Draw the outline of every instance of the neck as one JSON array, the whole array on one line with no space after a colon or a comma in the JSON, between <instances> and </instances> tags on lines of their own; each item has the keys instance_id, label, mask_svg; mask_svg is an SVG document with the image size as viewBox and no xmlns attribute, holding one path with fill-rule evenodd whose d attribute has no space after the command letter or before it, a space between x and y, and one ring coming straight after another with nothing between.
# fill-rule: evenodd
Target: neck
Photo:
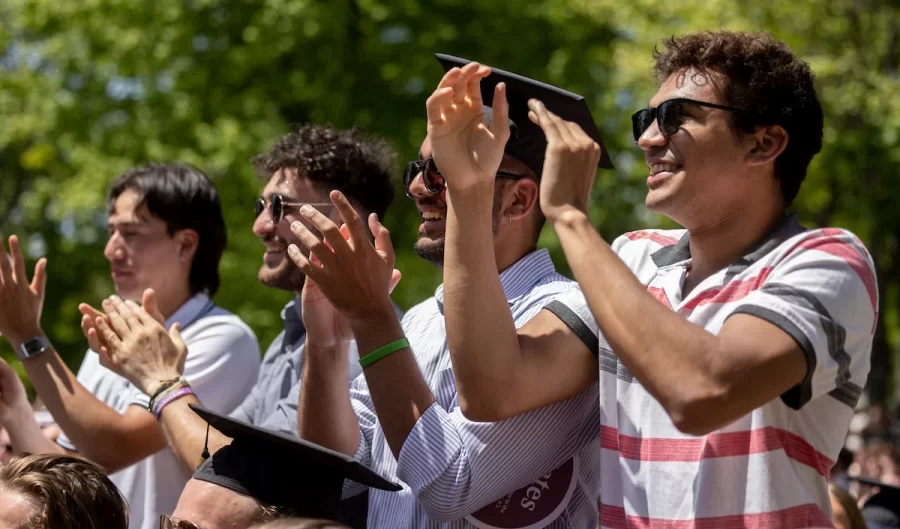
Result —
<instances>
[{"instance_id":1,"label":"neck","mask_svg":"<svg viewBox=\"0 0 900 529\"><path fill-rule=\"evenodd\" d=\"M766 208L753 207L734 210L712 222L697 227L689 228L690 238L691 268L689 278L690 285L695 285L719 270L738 260L742 256L767 233L771 230L785 213L777 202L772 202L772 207Z\"/></svg>"},{"instance_id":2,"label":"neck","mask_svg":"<svg viewBox=\"0 0 900 529\"><path fill-rule=\"evenodd\" d=\"M504 251L504 249L498 247L495 251L497 268L500 273L512 266L520 260L536 249L536 247L532 246L523 250L521 247Z\"/></svg>"},{"instance_id":3,"label":"neck","mask_svg":"<svg viewBox=\"0 0 900 529\"><path fill-rule=\"evenodd\" d=\"M189 288L185 287L183 288L161 291L156 293L157 304L160 311L166 319L170 318L174 313L192 297Z\"/></svg>"}]
</instances>

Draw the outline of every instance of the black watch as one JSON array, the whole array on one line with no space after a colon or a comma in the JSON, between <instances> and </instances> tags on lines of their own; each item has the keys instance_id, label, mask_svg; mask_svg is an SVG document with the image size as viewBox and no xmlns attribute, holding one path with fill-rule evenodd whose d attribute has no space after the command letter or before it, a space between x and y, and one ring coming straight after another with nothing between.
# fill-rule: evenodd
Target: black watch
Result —
<instances>
[{"instance_id":1,"label":"black watch","mask_svg":"<svg viewBox=\"0 0 900 529\"><path fill-rule=\"evenodd\" d=\"M35 357L52 347L48 339L42 336L38 336L29 339L22 343L16 351L16 354L19 360L24 360Z\"/></svg>"}]
</instances>

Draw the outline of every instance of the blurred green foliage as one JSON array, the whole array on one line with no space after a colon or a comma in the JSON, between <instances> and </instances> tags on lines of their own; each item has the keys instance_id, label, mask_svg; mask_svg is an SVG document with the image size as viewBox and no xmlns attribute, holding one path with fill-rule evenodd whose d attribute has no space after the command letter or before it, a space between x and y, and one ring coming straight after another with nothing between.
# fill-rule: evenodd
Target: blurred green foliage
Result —
<instances>
[{"instance_id":1,"label":"blurred green foliage","mask_svg":"<svg viewBox=\"0 0 900 529\"><path fill-rule=\"evenodd\" d=\"M145 2L131 0L5 0L0 6L0 212L0 231L25 237L31 260L46 254L50 278L43 325L71 366L77 367L86 346L78 325L77 302L95 303L113 291L102 251L105 238L103 203L107 183L125 168L148 161L183 160L206 170L220 189L231 241L221 266L223 285L218 302L243 317L256 331L264 349L280 329L279 309L291 296L256 283L262 248L251 231L253 201L262 186L248 162L296 122L329 122L338 127L356 126L389 139L399 154L398 167L414 157L425 131L424 101L443 73L432 54L439 51L478 60L584 94L616 163L617 170L601 172L591 216L608 240L629 229L670 224L643 208L645 168L630 138L630 114L651 98L656 86L650 74L652 47L666 36L702 29L771 30L813 65L826 112L825 148L816 160L796 206L807 225L833 224L852 229L867 243L877 261L882 307L870 387L877 401L887 397L890 352L897 345L900 211L893 201L900 191L900 96L897 91L900 42L899 3L868 0L794 0L790 2L564 0L471 2L462 0L160 0ZM418 217L398 186L398 198L387 217L404 277L394 296L404 309L433 293L441 274L411 252ZM541 237L559 267L567 269L553 232L547 229Z\"/></svg>"}]
</instances>

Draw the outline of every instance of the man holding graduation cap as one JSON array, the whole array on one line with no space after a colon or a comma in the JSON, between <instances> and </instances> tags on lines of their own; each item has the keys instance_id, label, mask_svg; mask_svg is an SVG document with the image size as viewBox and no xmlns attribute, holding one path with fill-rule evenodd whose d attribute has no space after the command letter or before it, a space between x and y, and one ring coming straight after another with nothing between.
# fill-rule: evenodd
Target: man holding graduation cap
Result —
<instances>
[{"instance_id":1,"label":"man holding graduation cap","mask_svg":"<svg viewBox=\"0 0 900 529\"><path fill-rule=\"evenodd\" d=\"M369 526L398 528L595 527L599 472L597 389L596 385L563 402L493 425L468 421L460 410L445 328L444 300L453 294L442 286L433 297L411 309L400 322L392 310L388 295L393 269L393 252L387 232L373 215L367 223L376 240L374 246L366 240L364 222L338 191L330 196L347 226L341 229L311 207L300 211L326 240L297 222L291 228L315 259L312 263L293 245L288 251L309 279L303 296L325 296L344 317L356 340L364 375L355 380L348 399L346 387L336 383L338 373L346 372L346 354L332 344L309 343L299 409L301 437L351 456L387 477L402 480L405 489L395 495L370 490ZM574 287L573 283L556 273L546 250L535 250L542 222L537 206L539 180L546 146L538 128L528 125L524 112L514 116L510 124L506 104L484 109L503 125L505 151L497 162L488 196L492 196L491 240L502 290L516 326L524 324L553 297ZM443 178L431 158L430 129L417 160L409 164L404 178L407 191L423 215L416 252L440 267L453 265L444 259L444 234L448 208ZM529 79L497 71L523 90L522 98L558 94L560 113L576 107L590 121L586 106L579 106L580 97ZM438 55L444 69L452 69L461 59Z\"/></svg>"}]
</instances>

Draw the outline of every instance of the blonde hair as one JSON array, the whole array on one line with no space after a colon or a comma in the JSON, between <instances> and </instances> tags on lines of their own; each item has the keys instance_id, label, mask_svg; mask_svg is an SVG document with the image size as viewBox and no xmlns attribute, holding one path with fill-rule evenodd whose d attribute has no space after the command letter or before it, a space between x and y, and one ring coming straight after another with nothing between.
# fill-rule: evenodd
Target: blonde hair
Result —
<instances>
[{"instance_id":1,"label":"blonde hair","mask_svg":"<svg viewBox=\"0 0 900 529\"><path fill-rule=\"evenodd\" d=\"M850 525L848 529L867 529L867 526L863 518L855 498L847 491L833 484L829 484L829 492L832 498L837 500L844 512Z\"/></svg>"},{"instance_id":2,"label":"blonde hair","mask_svg":"<svg viewBox=\"0 0 900 529\"><path fill-rule=\"evenodd\" d=\"M0 488L27 496L35 507L35 513L27 520L22 521L21 529L127 529L129 516L127 503L99 465L77 456L51 454L25 455L13 458L0 467Z\"/></svg>"}]
</instances>

